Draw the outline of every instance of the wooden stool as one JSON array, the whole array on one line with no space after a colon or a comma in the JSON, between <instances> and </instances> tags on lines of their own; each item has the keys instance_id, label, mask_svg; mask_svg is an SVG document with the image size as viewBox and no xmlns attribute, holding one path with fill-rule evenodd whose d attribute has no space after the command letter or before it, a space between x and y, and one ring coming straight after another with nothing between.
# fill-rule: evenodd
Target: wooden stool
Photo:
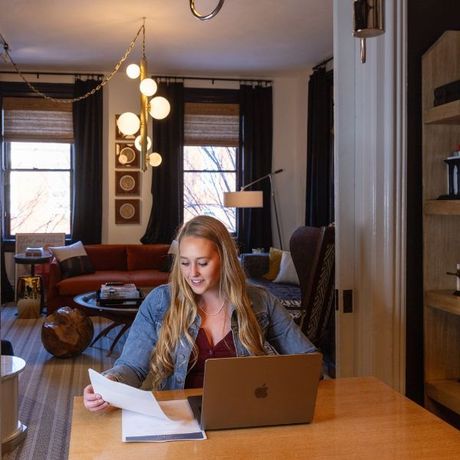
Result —
<instances>
[{"instance_id":1,"label":"wooden stool","mask_svg":"<svg viewBox=\"0 0 460 460\"><path fill-rule=\"evenodd\" d=\"M18 419L18 374L24 370L26 364L24 360L18 357L12 356L1 356L1 398L2 416L1 427L2 449L2 454L10 451L17 447L22 442L26 435L27 427Z\"/></svg>"}]
</instances>

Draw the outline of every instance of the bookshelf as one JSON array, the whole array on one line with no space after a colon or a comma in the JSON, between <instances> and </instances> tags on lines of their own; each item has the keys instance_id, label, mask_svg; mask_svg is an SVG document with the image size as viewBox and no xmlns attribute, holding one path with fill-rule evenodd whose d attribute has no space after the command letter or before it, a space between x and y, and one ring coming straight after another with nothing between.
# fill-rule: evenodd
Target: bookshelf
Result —
<instances>
[{"instance_id":1,"label":"bookshelf","mask_svg":"<svg viewBox=\"0 0 460 460\"><path fill-rule=\"evenodd\" d=\"M460 297L453 294L456 289L455 277L447 275L446 271L455 272L460 260L460 200L437 200L439 196L447 193L447 177L445 160L460 142L460 99L434 107L434 89L448 83L460 80L460 31L447 31L427 50L422 59L423 152L423 191L424 209L423 226L424 248L424 360L425 382L425 404L428 409L457 426L460 420Z\"/></svg>"}]
</instances>

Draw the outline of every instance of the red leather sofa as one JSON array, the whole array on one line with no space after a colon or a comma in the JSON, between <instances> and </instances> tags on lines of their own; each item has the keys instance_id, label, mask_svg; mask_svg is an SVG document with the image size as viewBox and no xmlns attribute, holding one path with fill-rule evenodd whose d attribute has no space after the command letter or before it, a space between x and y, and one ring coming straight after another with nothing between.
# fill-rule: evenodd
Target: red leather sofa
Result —
<instances>
[{"instance_id":1,"label":"red leather sofa","mask_svg":"<svg viewBox=\"0 0 460 460\"><path fill-rule=\"evenodd\" d=\"M110 281L118 281L126 283L134 283L138 287L155 287L162 284L167 283L169 275L168 266L168 254L169 244L100 244L96 245L85 245L85 249L96 272L62 279L59 263L54 258L50 265L47 295L47 305L48 315L62 306L79 307L72 299L76 295L91 291L97 291L103 283Z\"/></svg>"}]
</instances>

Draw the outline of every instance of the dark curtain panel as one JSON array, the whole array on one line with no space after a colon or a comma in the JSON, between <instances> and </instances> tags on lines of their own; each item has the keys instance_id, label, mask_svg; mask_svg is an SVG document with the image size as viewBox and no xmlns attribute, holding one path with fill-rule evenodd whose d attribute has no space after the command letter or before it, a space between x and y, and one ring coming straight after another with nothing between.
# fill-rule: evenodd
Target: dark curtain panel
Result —
<instances>
[{"instance_id":1,"label":"dark curtain panel","mask_svg":"<svg viewBox=\"0 0 460 460\"><path fill-rule=\"evenodd\" d=\"M102 104L103 98L101 90L86 98L73 104L73 114L75 143L74 160L74 200L72 208L72 233L71 237L73 241L81 241L85 244L97 244L101 242L102 211L102 131L103 109ZM98 85L98 81L90 80L84 81L77 79L75 83L75 97L81 96Z\"/></svg>"},{"instance_id":2,"label":"dark curtain panel","mask_svg":"<svg viewBox=\"0 0 460 460\"><path fill-rule=\"evenodd\" d=\"M12 286L7 276L6 270L5 257L5 252L3 248L3 244L2 243L1 254L1 265L0 269L1 271L1 298L0 300L1 304L15 300L14 299L14 291Z\"/></svg>"},{"instance_id":3,"label":"dark curtain panel","mask_svg":"<svg viewBox=\"0 0 460 460\"><path fill-rule=\"evenodd\" d=\"M320 68L311 75L308 88L308 129L307 152L307 176L306 199L306 212L305 225L310 226L326 226L334 221L334 177L333 142L333 72Z\"/></svg>"},{"instance_id":4,"label":"dark curtain panel","mask_svg":"<svg viewBox=\"0 0 460 460\"><path fill-rule=\"evenodd\" d=\"M153 198L152 208L147 228L140 241L145 244L150 243L170 243L174 237L178 227L183 218L182 204L183 200L183 140L184 118L184 88L182 82L164 82L159 85L158 94L167 98L171 106L171 110L168 116L162 120L153 120L153 151L160 153L163 159L159 167L153 168L151 190Z\"/></svg>"},{"instance_id":5,"label":"dark curtain panel","mask_svg":"<svg viewBox=\"0 0 460 460\"><path fill-rule=\"evenodd\" d=\"M272 105L272 87L241 85L240 90L240 141L242 154L241 159L239 185L243 186L271 172L272 164L272 126L273 122ZM269 178L255 185L247 190L263 190L264 204L263 208L238 209L238 238L241 252L250 252L252 248L268 248L273 245L271 226L271 194Z\"/></svg>"}]
</instances>

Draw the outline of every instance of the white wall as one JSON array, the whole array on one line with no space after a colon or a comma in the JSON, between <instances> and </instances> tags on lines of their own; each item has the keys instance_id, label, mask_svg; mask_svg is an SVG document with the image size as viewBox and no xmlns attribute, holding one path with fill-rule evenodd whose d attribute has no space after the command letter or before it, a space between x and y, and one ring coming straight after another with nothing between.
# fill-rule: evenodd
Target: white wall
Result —
<instances>
[{"instance_id":1,"label":"white wall","mask_svg":"<svg viewBox=\"0 0 460 460\"><path fill-rule=\"evenodd\" d=\"M104 126L103 147L104 155L103 220L102 243L139 243L145 231L149 218L152 201L152 196L150 192L151 184L151 167L144 172L140 172L141 191L140 224L115 225L115 115L130 111L138 114L140 105L140 95L137 82L128 78L124 72L120 72L106 85L104 95ZM149 128L152 123L148 123Z\"/></svg>"},{"instance_id":2,"label":"white wall","mask_svg":"<svg viewBox=\"0 0 460 460\"><path fill-rule=\"evenodd\" d=\"M308 78L309 72L303 72L296 75L287 77L274 78L273 89L273 170L284 169L282 173L274 176L274 186L276 190L277 205L282 237L283 249L288 250L290 236L297 227L305 223L306 164L307 134L307 120ZM272 225L275 244L278 241L274 213L272 219Z\"/></svg>"}]
</instances>

